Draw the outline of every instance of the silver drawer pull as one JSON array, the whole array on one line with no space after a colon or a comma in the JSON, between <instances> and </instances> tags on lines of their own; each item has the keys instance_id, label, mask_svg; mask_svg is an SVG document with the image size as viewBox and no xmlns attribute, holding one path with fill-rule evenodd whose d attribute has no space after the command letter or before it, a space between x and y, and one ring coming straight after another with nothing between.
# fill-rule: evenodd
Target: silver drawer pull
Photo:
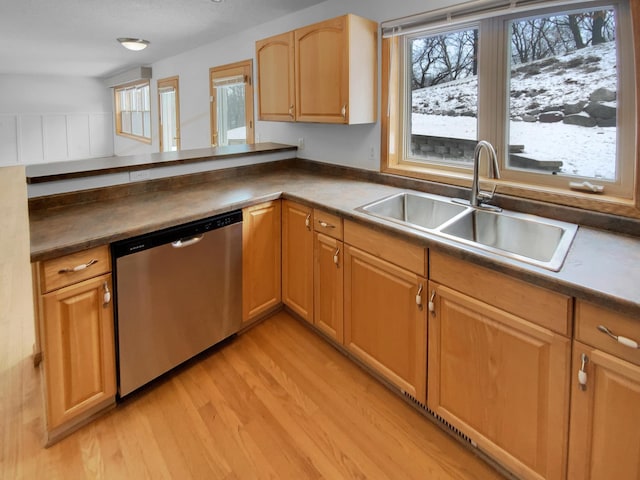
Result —
<instances>
[{"instance_id":1,"label":"silver drawer pull","mask_svg":"<svg viewBox=\"0 0 640 480\"><path fill-rule=\"evenodd\" d=\"M310 222L311 213L308 213L305 219L305 225L308 231L309 230L311 229L311 220Z\"/></svg>"},{"instance_id":2,"label":"silver drawer pull","mask_svg":"<svg viewBox=\"0 0 640 480\"><path fill-rule=\"evenodd\" d=\"M319 220L318 223L319 223L321 227L326 228L335 228L335 225L330 224L321 220Z\"/></svg>"},{"instance_id":3,"label":"silver drawer pull","mask_svg":"<svg viewBox=\"0 0 640 480\"><path fill-rule=\"evenodd\" d=\"M84 270L85 269L97 263L98 261L97 259L93 259L88 262L84 264L78 265L74 267L65 268L58 271L59 274L73 273Z\"/></svg>"},{"instance_id":4,"label":"silver drawer pull","mask_svg":"<svg viewBox=\"0 0 640 480\"><path fill-rule=\"evenodd\" d=\"M621 344L630 348L635 349L640 348L639 343L627 337L621 336L616 335L612 332L605 326L599 324L597 328L600 332L604 333Z\"/></svg>"},{"instance_id":5,"label":"silver drawer pull","mask_svg":"<svg viewBox=\"0 0 640 480\"><path fill-rule=\"evenodd\" d=\"M180 239L171 243L172 247L175 248L184 248L195 244L199 242L203 239L204 235L205 234L200 234L202 235L195 236L191 238L185 239Z\"/></svg>"}]
</instances>

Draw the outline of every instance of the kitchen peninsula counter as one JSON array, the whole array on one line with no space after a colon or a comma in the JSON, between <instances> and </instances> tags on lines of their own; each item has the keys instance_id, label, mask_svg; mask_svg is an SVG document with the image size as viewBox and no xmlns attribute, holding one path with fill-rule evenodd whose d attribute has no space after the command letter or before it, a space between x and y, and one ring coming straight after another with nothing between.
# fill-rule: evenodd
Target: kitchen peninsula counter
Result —
<instances>
[{"instance_id":1,"label":"kitchen peninsula counter","mask_svg":"<svg viewBox=\"0 0 640 480\"><path fill-rule=\"evenodd\" d=\"M251 167L242 167L224 172L201 174L198 181L186 181L184 177L161 181L155 188L136 191L130 186L79 194L73 203L68 194L33 200L30 207L31 261L41 261L100 245L274 199L285 198L307 203L354 221L397 235L412 239L424 245L543 287L584 299L633 316L640 316L640 252L640 238L580 226L561 271L554 272L511 260L428 233L421 232L359 212L356 208L375 200L407 189L329 173L319 170L297 166L296 161L283 161Z\"/></svg>"}]
</instances>

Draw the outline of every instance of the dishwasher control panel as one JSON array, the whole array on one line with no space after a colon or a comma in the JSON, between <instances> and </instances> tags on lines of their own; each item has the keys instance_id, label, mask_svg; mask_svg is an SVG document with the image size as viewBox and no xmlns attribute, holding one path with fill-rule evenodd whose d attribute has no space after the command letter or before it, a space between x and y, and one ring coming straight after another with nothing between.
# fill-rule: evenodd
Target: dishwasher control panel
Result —
<instances>
[{"instance_id":1,"label":"dishwasher control panel","mask_svg":"<svg viewBox=\"0 0 640 480\"><path fill-rule=\"evenodd\" d=\"M214 230L232 225L236 223L242 222L242 210L236 210L227 213L164 229L113 243L111 247L113 258L120 257L139 252L144 250L191 237Z\"/></svg>"}]
</instances>

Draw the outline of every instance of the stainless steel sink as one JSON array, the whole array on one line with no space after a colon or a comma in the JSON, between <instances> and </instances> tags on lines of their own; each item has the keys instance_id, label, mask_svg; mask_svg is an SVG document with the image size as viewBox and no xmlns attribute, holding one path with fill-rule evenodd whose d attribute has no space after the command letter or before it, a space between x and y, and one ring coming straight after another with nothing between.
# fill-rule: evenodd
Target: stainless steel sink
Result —
<instances>
[{"instance_id":1,"label":"stainless steel sink","mask_svg":"<svg viewBox=\"0 0 640 480\"><path fill-rule=\"evenodd\" d=\"M439 233L444 236L504 256L555 271L560 269L577 230L577 225L534 216L505 211L498 213L474 209L443 228Z\"/></svg>"},{"instance_id":2,"label":"stainless steel sink","mask_svg":"<svg viewBox=\"0 0 640 480\"><path fill-rule=\"evenodd\" d=\"M403 192L370 203L356 209L371 215L398 223L406 227L424 231L492 253L557 272L562 265L578 228L577 225L545 218L508 211L494 212L453 203L450 198L421 193Z\"/></svg>"},{"instance_id":3,"label":"stainless steel sink","mask_svg":"<svg viewBox=\"0 0 640 480\"><path fill-rule=\"evenodd\" d=\"M439 197L434 195L405 192L381 199L358 209L372 215L403 224L407 226L420 228L432 231L463 212L468 211L469 207L453 203L445 197Z\"/></svg>"}]
</instances>

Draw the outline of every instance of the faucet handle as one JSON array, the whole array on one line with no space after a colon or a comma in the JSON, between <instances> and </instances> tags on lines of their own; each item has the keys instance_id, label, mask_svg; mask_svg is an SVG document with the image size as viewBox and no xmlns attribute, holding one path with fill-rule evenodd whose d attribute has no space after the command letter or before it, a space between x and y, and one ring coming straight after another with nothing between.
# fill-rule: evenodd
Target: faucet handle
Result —
<instances>
[{"instance_id":1,"label":"faucet handle","mask_svg":"<svg viewBox=\"0 0 640 480\"><path fill-rule=\"evenodd\" d=\"M479 191L477 196L481 203L482 202L486 202L491 201L495 193L497 186L497 184L493 184L493 187L491 191Z\"/></svg>"},{"instance_id":2,"label":"faucet handle","mask_svg":"<svg viewBox=\"0 0 640 480\"><path fill-rule=\"evenodd\" d=\"M496 206L487 204L493 197L495 193L497 185L493 183L493 187L491 191L479 191L477 195L478 203L477 208L488 210L496 212L501 212L503 208Z\"/></svg>"}]
</instances>

